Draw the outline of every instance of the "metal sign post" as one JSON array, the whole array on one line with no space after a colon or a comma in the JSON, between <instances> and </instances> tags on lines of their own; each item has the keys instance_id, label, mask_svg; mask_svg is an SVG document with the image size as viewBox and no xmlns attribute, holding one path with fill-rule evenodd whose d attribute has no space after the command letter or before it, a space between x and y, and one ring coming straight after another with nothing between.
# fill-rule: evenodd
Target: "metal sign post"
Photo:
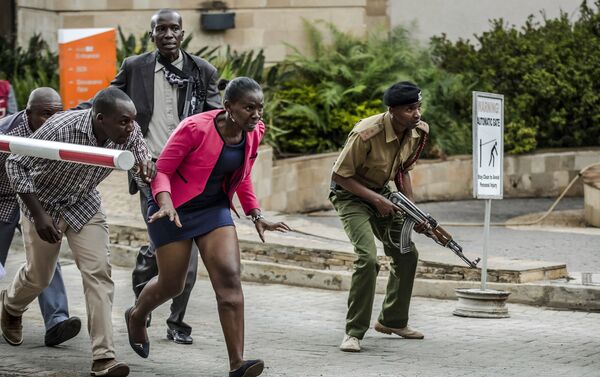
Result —
<instances>
[{"instance_id":1,"label":"metal sign post","mask_svg":"<svg viewBox=\"0 0 600 377\"><path fill-rule=\"evenodd\" d=\"M485 204L484 230L483 254L482 256L481 279L481 290L485 291L487 288L487 259L489 242L490 230L491 201L491 199L486 199Z\"/></svg>"},{"instance_id":2,"label":"metal sign post","mask_svg":"<svg viewBox=\"0 0 600 377\"><path fill-rule=\"evenodd\" d=\"M490 233L491 199L503 199L503 155L504 117L504 95L480 92L473 92L473 196L478 199L485 199L484 236L481 275L481 289L457 289L456 291L459 301L453 314L460 316L486 318L501 318L508 317L508 310L504 304L510 292L487 289L487 268Z\"/></svg>"}]
</instances>

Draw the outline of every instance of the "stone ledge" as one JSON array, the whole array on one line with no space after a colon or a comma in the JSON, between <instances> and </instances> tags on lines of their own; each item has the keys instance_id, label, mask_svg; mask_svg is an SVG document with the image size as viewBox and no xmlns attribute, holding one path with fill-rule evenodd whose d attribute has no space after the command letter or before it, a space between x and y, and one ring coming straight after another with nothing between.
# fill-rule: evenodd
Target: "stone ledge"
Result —
<instances>
[{"instance_id":1,"label":"stone ledge","mask_svg":"<svg viewBox=\"0 0 600 377\"><path fill-rule=\"evenodd\" d=\"M355 254L346 252L323 249L273 243L264 243L246 240L240 237L240 242L241 259L249 261L265 262L324 271L342 271L351 272L353 268L353 263L356 258ZM525 283L533 281L558 279L567 277L568 273L565 264L546 262L522 260L511 260L499 258L490 258L488 265L488 282L499 283ZM456 264L458 260L449 252L442 257L427 259L421 257L417 269L417 278L459 281L481 281L480 270ZM112 259L114 264L130 266L135 260L137 248L148 243L146 230L132 223L120 225L110 224L110 237L112 244L113 254ZM384 256L377 256L381 266L380 275L384 277L389 273L389 258Z\"/></svg>"},{"instance_id":2,"label":"stone ledge","mask_svg":"<svg viewBox=\"0 0 600 377\"><path fill-rule=\"evenodd\" d=\"M512 283L487 283L488 289L503 290L511 292L508 302L575 310L600 311L600 286L585 286L577 284L545 282L541 281L522 284ZM245 281L274 284L284 284L314 288L349 291L352 273L350 271L332 270L321 270L275 263L243 259L242 264L242 279ZM455 288L478 288L481 283L474 281L460 281L417 278L413 289L413 296L456 300ZM132 269L139 247L112 244L111 249L111 262L115 265ZM378 276L377 281L376 292L381 294L385 292L387 284L387 276ZM72 255L66 246L61 252L61 257L71 259ZM208 273L200 263L199 276L206 277Z\"/></svg>"},{"instance_id":3,"label":"stone ledge","mask_svg":"<svg viewBox=\"0 0 600 377\"><path fill-rule=\"evenodd\" d=\"M488 283L487 287L491 289L511 292L508 302L575 310L600 311L600 287L563 284L556 284L541 282L523 284L501 283ZM271 263L251 261L242 261L242 280L263 283L274 283L335 290L349 290L351 278L351 273L346 271L324 271ZM416 278L413 290L413 296L456 300L455 288L480 288L480 283L474 282L424 279ZM378 276L376 292L381 294L386 292L387 278ZM199 275L205 276L206 272L200 270Z\"/></svg>"}]
</instances>

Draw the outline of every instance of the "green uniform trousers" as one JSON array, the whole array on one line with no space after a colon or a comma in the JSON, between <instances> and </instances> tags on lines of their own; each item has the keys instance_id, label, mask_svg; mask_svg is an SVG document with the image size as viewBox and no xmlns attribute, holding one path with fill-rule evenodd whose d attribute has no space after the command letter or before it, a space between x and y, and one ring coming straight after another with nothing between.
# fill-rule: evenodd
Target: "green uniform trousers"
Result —
<instances>
[{"instance_id":1,"label":"green uniform trousers","mask_svg":"<svg viewBox=\"0 0 600 377\"><path fill-rule=\"evenodd\" d=\"M383 242L385 254L391 258L390 271L385 298L378 321L385 326L393 328L402 328L407 326L410 302L418 258L418 253L413 242L411 251L402 255L399 248L393 246L386 236L386 229L391 226L393 233L399 232L404 220L404 215L399 215L392 217L379 217L376 208L348 191L341 189L333 190L329 197L341 220L345 231L351 242L357 255L357 259L354 263L354 267L348 301L348 311L346 319L346 334L361 339L369 328L379 266L377 262L377 251L374 236ZM379 192L388 198L390 192L387 187ZM399 244L399 238L394 243Z\"/></svg>"}]
</instances>

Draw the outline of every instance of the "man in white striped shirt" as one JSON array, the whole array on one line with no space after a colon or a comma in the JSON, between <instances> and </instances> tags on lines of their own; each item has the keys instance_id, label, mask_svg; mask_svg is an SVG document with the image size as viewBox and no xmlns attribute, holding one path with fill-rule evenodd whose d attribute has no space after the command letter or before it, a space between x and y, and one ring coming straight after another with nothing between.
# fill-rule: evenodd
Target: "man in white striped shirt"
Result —
<instances>
[{"instance_id":1,"label":"man in white striped shirt","mask_svg":"<svg viewBox=\"0 0 600 377\"><path fill-rule=\"evenodd\" d=\"M19 196L23 217L23 231L26 253L26 261L7 290L0 292L2 307L2 333L13 344L20 344L22 340L21 316L28 306L50 282L59 252L62 235L66 236L83 280L88 320L88 327L92 342L93 362L91 376L125 376L129 374L128 364L115 360L111 314L114 288L109 259L109 232L99 193L95 187L112 172L109 168L49 160L26 156L12 155L7 161L6 169L13 187ZM141 185L149 183L156 171L138 125L135 121L136 109L129 97L119 89L111 87L98 92L91 110L70 111L52 116L44 127L33 134L32 138L131 151L134 155L137 165L132 171Z\"/></svg>"}]
</instances>

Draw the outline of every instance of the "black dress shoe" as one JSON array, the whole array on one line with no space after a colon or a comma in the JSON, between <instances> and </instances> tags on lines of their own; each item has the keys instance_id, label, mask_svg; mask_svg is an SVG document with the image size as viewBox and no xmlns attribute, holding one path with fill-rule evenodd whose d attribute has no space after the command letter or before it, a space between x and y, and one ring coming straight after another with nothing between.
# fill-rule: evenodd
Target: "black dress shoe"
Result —
<instances>
[{"instance_id":1,"label":"black dress shoe","mask_svg":"<svg viewBox=\"0 0 600 377\"><path fill-rule=\"evenodd\" d=\"M64 321L57 324L47 331L46 332L44 341L45 345L49 347L58 345L76 336L80 332L81 326L81 320L77 317L70 317Z\"/></svg>"},{"instance_id":2,"label":"black dress shoe","mask_svg":"<svg viewBox=\"0 0 600 377\"><path fill-rule=\"evenodd\" d=\"M140 357L144 358L148 358L150 345L149 341L142 342L140 343L136 343L131 336L130 331L129 325L130 313L133 308L133 306L125 311L125 320L129 343L131 347Z\"/></svg>"},{"instance_id":3,"label":"black dress shoe","mask_svg":"<svg viewBox=\"0 0 600 377\"><path fill-rule=\"evenodd\" d=\"M184 344L188 345L193 343L193 338L189 335L185 333L178 330L167 329L167 339L168 339L178 344Z\"/></svg>"},{"instance_id":4,"label":"black dress shoe","mask_svg":"<svg viewBox=\"0 0 600 377\"><path fill-rule=\"evenodd\" d=\"M229 377L254 377L258 376L263 373L264 365L264 361L260 360L248 360L243 363L241 367L233 371L229 372Z\"/></svg>"}]
</instances>

